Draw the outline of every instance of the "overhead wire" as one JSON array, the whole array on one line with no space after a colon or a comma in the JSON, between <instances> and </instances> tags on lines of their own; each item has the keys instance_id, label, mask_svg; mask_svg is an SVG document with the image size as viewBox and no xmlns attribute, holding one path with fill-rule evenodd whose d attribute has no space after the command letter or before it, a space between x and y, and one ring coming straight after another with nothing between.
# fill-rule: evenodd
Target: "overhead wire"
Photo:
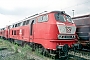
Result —
<instances>
[{"instance_id":1,"label":"overhead wire","mask_svg":"<svg viewBox=\"0 0 90 60\"><path fill-rule=\"evenodd\" d=\"M90 1L90 0L88 1L81 3L71 6L64 8L62 9L66 9L78 6L84 4L89 3Z\"/></svg>"},{"instance_id":2,"label":"overhead wire","mask_svg":"<svg viewBox=\"0 0 90 60\"><path fill-rule=\"evenodd\" d=\"M67 11L65 10L74 10L74 15L76 16L80 15L84 15L88 13L89 11L90 13L90 10L87 6L82 9L78 7L81 7L80 5L83 5L87 3L87 4L90 3L90 0L87 1L82 3L81 3L71 6L61 9ZM78 11L77 7L78 8L80 9ZM71 8L72 8L73 9L71 9ZM75 12L75 10L76 10L76 11Z\"/></svg>"}]
</instances>

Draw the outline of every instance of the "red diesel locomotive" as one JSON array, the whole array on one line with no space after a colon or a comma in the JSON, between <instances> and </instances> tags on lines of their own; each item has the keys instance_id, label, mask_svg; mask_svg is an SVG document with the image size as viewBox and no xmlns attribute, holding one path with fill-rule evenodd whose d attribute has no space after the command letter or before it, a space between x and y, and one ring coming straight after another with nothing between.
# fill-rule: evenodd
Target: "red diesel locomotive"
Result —
<instances>
[{"instance_id":1,"label":"red diesel locomotive","mask_svg":"<svg viewBox=\"0 0 90 60\"><path fill-rule=\"evenodd\" d=\"M77 42L76 33L76 27L70 16L68 15L63 11L51 11L53 12L48 12L37 14L34 15L27 18L22 21L18 22L8 26L4 29L6 31L6 35L5 33L6 36L2 36L2 34L0 34L0 36L10 40L11 41L16 42L14 43L22 44L22 45L27 42L28 43L32 46L33 49L38 49L40 53L45 54L49 53L51 54L55 54L58 58L63 56L67 57L65 56L68 56L68 49L72 47L72 45L73 45ZM0 31L1 32L2 32L2 28Z\"/></svg>"}]
</instances>

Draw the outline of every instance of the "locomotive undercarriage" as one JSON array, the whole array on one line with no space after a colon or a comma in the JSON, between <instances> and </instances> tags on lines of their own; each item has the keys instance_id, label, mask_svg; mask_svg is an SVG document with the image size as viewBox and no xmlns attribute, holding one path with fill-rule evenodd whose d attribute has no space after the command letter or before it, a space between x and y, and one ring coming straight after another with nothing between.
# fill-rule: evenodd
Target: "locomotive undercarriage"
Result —
<instances>
[{"instance_id":1,"label":"locomotive undercarriage","mask_svg":"<svg viewBox=\"0 0 90 60\"><path fill-rule=\"evenodd\" d=\"M45 56L50 57L57 59L64 59L65 60L68 56L68 54L69 48L67 44L63 46L58 46L57 45L56 50L45 49L42 45L38 44L31 43L31 45L29 46L31 46L33 51L35 51L35 50L39 52L41 54Z\"/></svg>"},{"instance_id":2,"label":"locomotive undercarriage","mask_svg":"<svg viewBox=\"0 0 90 60\"><path fill-rule=\"evenodd\" d=\"M63 45L65 46L57 46L55 59L56 59L60 58L65 60L68 56L68 54L69 48L67 44Z\"/></svg>"}]
</instances>

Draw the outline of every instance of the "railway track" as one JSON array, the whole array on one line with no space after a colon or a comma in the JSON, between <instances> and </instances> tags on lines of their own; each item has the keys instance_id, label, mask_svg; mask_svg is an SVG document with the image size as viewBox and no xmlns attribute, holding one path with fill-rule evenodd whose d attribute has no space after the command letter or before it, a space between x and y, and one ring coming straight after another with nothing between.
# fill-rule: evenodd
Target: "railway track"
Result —
<instances>
[{"instance_id":1,"label":"railway track","mask_svg":"<svg viewBox=\"0 0 90 60\"><path fill-rule=\"evenodd\" d=\"M82 51L76 50L78 51L69 51L68 54L71 55L81 58L83 58L87 60L90 60L90 52L88 51Z\"/></svg>"},{"instance_id":2,"label":"railway track","mask_svg":"<svg viewBox=\"0 0 90 60\"><path fill-rule=\"evenodd\" d=\"M85 48L84 51L78 51L80 50L73 51L69 51L68 54L69 54L68 59L65 60L89 60L90 60L90 51L85 51ZM63 60L65 59L60 58L62 59L55 59L55 57L53 56L56 56L51 54L51 56L46 58L50 59L49 58L52 60ZM36 53L41 54L39 52ZM1 50L3 50L2 48ZM37 59L36 57L35 59ZM4 49L5 49L5 48L4 47ZM30 56L30 55L29 54L29 56Z\"/></svg>"}]
</instances>

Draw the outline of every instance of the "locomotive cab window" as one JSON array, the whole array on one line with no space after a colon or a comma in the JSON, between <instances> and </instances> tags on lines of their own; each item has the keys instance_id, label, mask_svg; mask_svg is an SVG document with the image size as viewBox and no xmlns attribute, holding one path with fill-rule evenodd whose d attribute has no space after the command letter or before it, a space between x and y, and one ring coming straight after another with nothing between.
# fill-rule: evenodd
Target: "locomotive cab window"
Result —
<instances>
[{"instance_id":1,"label":"locomotive cab window","mask_svg":"<svg viewBox=\"0 0 90 60\"><path fill-rule=\"evenodd\" d=\"M44 16L40 16L38 19L38 22L47 22L48 20L48 15L42 15Z\"/></svg>"},{"instance_id":2,"label":"locomotive cab window","mask_svg":"<svg viewBox=\"0 0 90 60\"><path fill-rule=\"evenodd\" d=\"M65 18L63 17L65 16L59 13L56 13L55 16L55 18L57 21L66 22Z\"/></svg>"}]
</instances>

